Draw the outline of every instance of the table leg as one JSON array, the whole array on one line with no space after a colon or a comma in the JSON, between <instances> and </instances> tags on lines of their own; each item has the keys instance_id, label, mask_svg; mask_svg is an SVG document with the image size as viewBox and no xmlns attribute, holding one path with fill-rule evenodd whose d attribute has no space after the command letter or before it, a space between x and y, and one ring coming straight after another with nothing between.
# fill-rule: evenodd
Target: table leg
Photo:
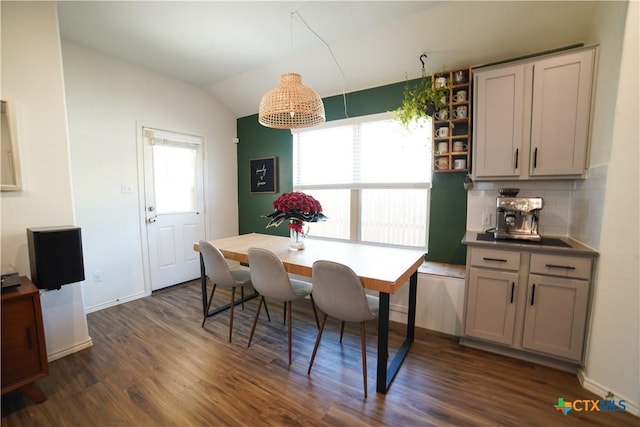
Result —
<instances>
[{"instance_id":1,"label":"table leg","mask_svg":"<svg viewBox=\"0 0 640 427\"><path fill-rule=\"evenodd\" d=\"M414 339L415 327L417 283L417 270L411 277L409 283L408 319L405 340L401 346L388 367L387 368L388 358L389 313L389 293L380 292L380 299L378 323L378 339L377 372L376 391L380 393L386 393L389 388L408 352Z\"/></svg>"}]
</instances>

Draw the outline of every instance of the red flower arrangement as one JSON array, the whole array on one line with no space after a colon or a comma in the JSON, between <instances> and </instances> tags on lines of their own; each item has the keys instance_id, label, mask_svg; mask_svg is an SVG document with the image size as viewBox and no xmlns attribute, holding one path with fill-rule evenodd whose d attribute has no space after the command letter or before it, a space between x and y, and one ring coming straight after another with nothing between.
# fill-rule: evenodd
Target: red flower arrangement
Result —
<instances>
[{"instance_id":1,"label":"red flower arrangement","mask_svg":"<svg viewBox=\"0 0 640 427\"><path fill-rule=\"evenodd\" d=\"M283 221L290 219L289 228L297 231L302 234L304 233L303 228L303 222L316 222L328 219L322 212L322 206L316 199L311 196L301 192L292 192L290 193L285 193L280 196L273 202L274 212L264 216L270 219L267 228L279 226Z\"/></svg>"}]
</instances>

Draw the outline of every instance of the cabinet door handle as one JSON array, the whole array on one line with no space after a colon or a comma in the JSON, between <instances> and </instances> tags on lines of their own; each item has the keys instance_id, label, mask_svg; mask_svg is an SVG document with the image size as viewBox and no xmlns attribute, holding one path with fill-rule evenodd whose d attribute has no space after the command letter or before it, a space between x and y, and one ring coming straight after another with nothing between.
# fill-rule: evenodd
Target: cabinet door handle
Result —
<instances>
[{"instance_id":1,"label":"cabinet door handle","mask_svg":"<svg viewBox=\"0 0 640 427\"><path fill-rule=\"evenodd\" d=\"M517 147L515 154L515 169L518 169L519 151L519 150Z\"/></svg>"},{"instance_id":2,"label":"cabinet door handle","mask_svg":"<svg viewBox=\"0 0 640 427\"><path fill-rule=\"evenodd\" d=\"M532 289L530 305L532 306L534 305L535 293L535 284L533 284Z\"/></svg>"},{"instance_id":3,"label":"cabinet door handle","mask_svg":"<svg viewBox=\"0 0 640 427\"><path fill-rule=\"evenodd\" d=\"M30 350L32 349L32 343L30 327L26 327L25 331L26 333L27 345Z\"/></svg>"},{"instance_id":4,"label":"cabinet door handle","mask_svg":"<svg viewBox=\"0 0 640 427\"><path fill-rule=\"evenodd\" d=\"M534 150L534 152L533 167L536 168L537 166L537 156L538 150L537 146Z\"/></svg>"},{"instance_id":5,"label":"cabinet door handle","mask_svg":"<svg viewBox=\"0 0 640 427\"><path fill-rule=\"evenodd\" d=\"M515 282L512 282L511 291L510 303L513 304L514 296Z\"/></svg>"},{"instance_id":6,"label":"cabinet door handle","mask_svg":"<svg viewBox=\"0 0 640 427\"><path fill-rule=\"evenodd\" d=\"M507 261L506 259L502 259L486 257L483 257L483 260L487 261L504 262L506 263Z\"/></svg>"},{"instance_id":7,"label":"cabinet door handle","mask_svg":"<svg viewBox=\"0 0 640 427\"><path fill-rule=\"evenodd\" d=\"M544 265L548 268L553 268L570 270L574 270L577 268L573 266L570 266L549 264Z\"/></svg>"}]
</instances>

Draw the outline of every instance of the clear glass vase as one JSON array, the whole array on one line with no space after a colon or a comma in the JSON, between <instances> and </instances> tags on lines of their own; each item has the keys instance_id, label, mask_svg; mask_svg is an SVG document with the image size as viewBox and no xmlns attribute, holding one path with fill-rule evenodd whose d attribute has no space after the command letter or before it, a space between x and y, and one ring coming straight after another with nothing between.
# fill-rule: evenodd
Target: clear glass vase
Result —
<instances>
[{"instance_id":1,"label":"clear glass vase","mask_svg":"<svg viewBox=\"0 0 640 427\"><path fill-rule=\"evenodd\" d=\"M290 240L289 249L293 251L298 251L304 249L304 236L303 232L298 231L303 228L304 222L297 220L290 220L289 231L290 229Z\"/></svg>"}]
</instances>

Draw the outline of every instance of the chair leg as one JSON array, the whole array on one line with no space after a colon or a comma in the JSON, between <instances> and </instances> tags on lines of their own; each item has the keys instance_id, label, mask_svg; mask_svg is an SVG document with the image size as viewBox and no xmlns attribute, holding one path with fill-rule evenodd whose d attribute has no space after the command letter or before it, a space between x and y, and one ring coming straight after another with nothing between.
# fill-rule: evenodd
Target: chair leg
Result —
<instances>
[{"instance_id":1,"label":"chair leg","mask_svg":"<svg viewBox=\"0 0 640 427\"><path fill-rule=\"evenodd\" d=\"M283 320L283 324L286 324L287 306L287 302L284 302Z\"/></svg>"},{"instance_id":2,"label":"chair leg","mask_svg":"<svg viewBox=\"0 0 640 427\"><path fill-rule=\"evenodd\" d=\"M311 371L317 351L321 338L324 328L326 322L327 316L328 315L324 314L322 321L318 330L318 332L313 352L310 361L307 374L309 375Z\"/></svg>"},{"instance_id":3,"label":"chair leg","mask_svg":"<svg viewBox=\"0 0 640 427\"><path fill-rule=\"evenodd\" d=\"M231 296L230 311L229 332L229 343L233 342L232 341L233 320L234 316L234 309L235 303L234 305L235 299L235 293L236 287L232 287L231 290Z\"/></svg>"},{"instance_id":4,"label":"chair leg","mask_svg":"<svg viewBox=\"0 0 640 427\"><path fill-rule=\"evenodd\" d=\"M288 305L287 315L288 327L288 347L289 365L291 365L292 361L292 302L290 301L286 303L285 304L285 311Z\"/></svg>"},{"instance_id":5,"label":"chair leg","mask_svg":"<svg viewBox=\"0 0 640 427\"><path fill-rule=\"evenodd\" d=\"M247 347L250 347L255 330L260 311L263 303L264 302L266 308L266 303L263 296L261 296L257 310L254 319Z\"/></svg>"},{"instance_id":6,"label":"chair leg","mask_svg":"<svg viewBox=\"0 0 640 427\"><path fill-rule=\"evenodd\" d=\"M317 328L319 329L319 321L316 308L312 294L309 294L313 310L315 320Z\"/></svg>"},{"instance_id":7,"label":"chair leg","mask_svg":"<svg viewBox=\"0 0 640 427\"><path fill-rule=\"evenodd\" d=\"M367 373L366 350L366 339L365 322L361 322L360 326L361 334L362 359L363 380L364 384L364 393L365 399L367 396Z\"/></svg>"},{"instance_id":8,"label":"chair leg","mask_svg":"<svg viewBox=\"0 0 640 427\"><path fill-rule=\"evenodd\" d=\"M214 282L211 294L209 298L209 299L205 313L203 315L203 319L201 327L204 327L204 325L208 317L209 310L211 305L216 287L216 285Z\"/></svg>"},{"instance_id":9,"label":"chair leg","mask_svg":"<svg viewBox=\"0 0 640 427\"><path fill-rule=\"evenodd\" d=\"M343 321L341 322L340 339L340 344L342 343L344 330L345 326L345 321Z\"/></svg>"},{"instance_id":10,"label":"chair leg","mask_svg":"<svg viewBox=\"0 0 640 427\"><path fill-rule=\"evenodd\" d=\"M244 290L244 286L242 286L241 288L240 286L241 292L241 299L242 309L244 312L245 307L245 303L244 294L245 296Z\"/></svg>"}]
</instances>

